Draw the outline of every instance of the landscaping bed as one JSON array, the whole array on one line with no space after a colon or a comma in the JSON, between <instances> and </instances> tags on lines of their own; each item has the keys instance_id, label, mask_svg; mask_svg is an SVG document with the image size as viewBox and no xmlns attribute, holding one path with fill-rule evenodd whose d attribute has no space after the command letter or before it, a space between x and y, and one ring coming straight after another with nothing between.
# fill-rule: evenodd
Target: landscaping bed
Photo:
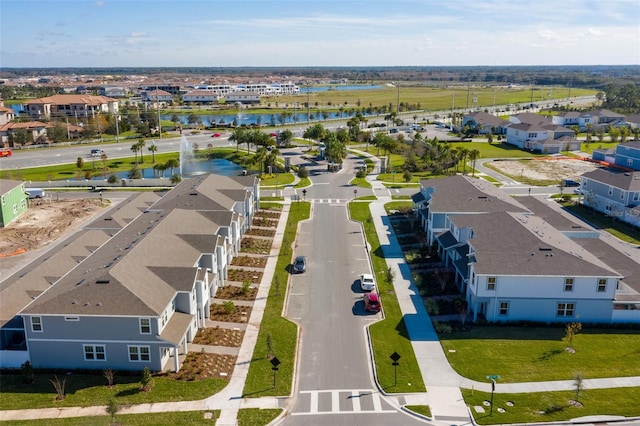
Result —
<instances>
[{"instance_id":1,"label":"landscaping bed","mask_svg":"<svg viewBox=\"0 0 640 426\"><path fill-rule=\"evenodd\" d=\"M243 291L242 287L234 285L229 285L220 288L219 287L215 295L216 299L230 300L251 301L255 299L255 298L259 289L250 287L245 291Z\"/></svg>"},{"instance_id":2,"label":"landscaping bed","mask_svg":"<svg viewBox=\"0 0 640 426\"><path fill-rule=\"evenodd\" d=\"M241 240L241 251L251 253L269 254L272 244L272 239L265 239L249 237L246 237Z\"/></svg>"},{"instance_id":3,"label":"landscaping bed","mask_svg":"<svg viewBox=\"0 0 640 426\"><path fill-rule=\"evenodd\" d=\"M258 268L265 268L267 261L267 257L260 257L252 256L242 255L234 258L231 263L231 266L242 266Z\"/></svg>"},{"instance_id":4,"label":"landscaping bed","mask_svg":"<svg viewBox=\"0 0 640 426\"><path fill-rule=\"evenodd\" d=\"M255 217L254 218L251 225L256 226L260 226L265 227L274 228L278 225L278 220L272 220L267 218Z\"/></svg>"},{"instance_id":5,"label":"landscaping bed","mask_svg":"<svg viewBox=\"0 0 640 426\"><path fill-rule=\"evenodd\" d=\"M243 282L247 281L253 284L259 284L261 281L263 273L262 271L240 269L228 268L228 280L230 281Z\"/></svg>"},{"instance_id":6,"label":"landscaping bed","mask_svg":"<svg viewBox=\"0 0 640 426\"><path fill-rule=\"evenodd\" d=\"M193 344L218 346L237 347L241 345L244 334L243 330L234 329L219 327L208 327L203 329L199 329L193 341Z\"/></svg>"},{"instance_id":7,"label":"landscaping bed","mask_svg":"<svg viewBox=\"0 0 640 426\"><path fill-rule=\"evenodd\" d=\"M230 304L212 304L210 310L210 320L213 321L229 322L242 323L247 323L253 307L247 306L237 306L230 302Z\"/></svg>"},{"instance_id":8,"label":"landscaping bed","mask_svg":"<svg viewBox=\"0 0 640 426\"><path fill-rule=\"evenodd\" d=\"M237 356L216 354L201 352L188 352L179 372L166 373L166 376L175 380L188 381L198 381L211 378L224 379L228 380L230 378L237 360Z\"/></svg>"},{"instance_id":9,"label":"landscaping bed","mask_svg":"<svg viewBox=\"0 0 640 426\"><path fill-rule=\"evenodd\" d=\"M275 229L256 228L254 227L246 232L245 235L249 235L274 238L276 232Z\"/></svg>"},{"instance_id":10,"label":"landscaping bed","mask_svg":"<svg viewBox=\"0 0 640 426\"><path fill-rule=\"evenodd\" d=\"M259 211L255 213L254 217L258 218L264 218L279 219L282 212L270 210L259 210Z\"/></svg>"}]
</instances>

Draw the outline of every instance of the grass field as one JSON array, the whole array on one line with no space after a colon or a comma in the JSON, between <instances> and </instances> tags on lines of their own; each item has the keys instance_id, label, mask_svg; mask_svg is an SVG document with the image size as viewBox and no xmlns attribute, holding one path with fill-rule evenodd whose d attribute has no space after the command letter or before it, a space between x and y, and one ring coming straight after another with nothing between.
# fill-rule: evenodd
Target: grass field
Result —
<instances>
[{"instance_id":1,"label":"grass field","mask_svg":"<svg viewBox=\"0 0 640 426\"><path fill-rule=\"evenodd\" d=\"M640 376L640 362L637 362L640 351L640 330L636 329L615 330L611 329L592 329L583 325L583 331L573 338L574 354L565 350L570 344L564 339L565 333L563 328L550 328L491 326L475 326L471 331L440 334L441 344L453 368L461 375L473 380L485 381L488 374L499 374L503 383L518 382L560 380L571 380L579 373L584 379L629 376Z\"/></svg>"}]
</instances>

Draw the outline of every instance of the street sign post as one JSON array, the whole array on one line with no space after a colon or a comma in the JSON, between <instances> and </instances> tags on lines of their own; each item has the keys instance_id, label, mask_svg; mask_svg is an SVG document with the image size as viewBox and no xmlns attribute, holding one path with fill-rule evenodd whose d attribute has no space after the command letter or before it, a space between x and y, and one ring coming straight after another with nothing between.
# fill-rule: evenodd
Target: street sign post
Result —
<instances>
[{"instance_id":1,"label":"street sign post","mask_svg":"<svg viewBox=\"0 0 640 426\"><path fill-rule=\"evenodd\" d=\"M394 367L394 386L397 386L397 367L399 364L399 362L398 362L401 357L398 353L394 351L394 353L390 355L390 357L392 360L393 361L392 364Z\"/></svg>"},{"instance_id":2,"label":"street sign post","mask_svg":"<svg viewBox=\"0 0 640 426\"><path fill-rule=\"evenodd\" d=\"M490 375L486 376L488 380L491 380L491 390L490 411L490 416L492 416L493 406L494 395L496 382L494 382L500 378L500 376L498 375Z\"/></svg>"},{"instance_id":3,"label":"street sign post","mask_svg":"<svg viewBox=\"0 0 640 426\"><path fill-rule=\"evenodd\" d=\"M273 388L277 387L276 386L276 374L279 369L278 367L281 363L276 356L269 362L272 364L273 376Z\"/></svg>"}]
</instances>

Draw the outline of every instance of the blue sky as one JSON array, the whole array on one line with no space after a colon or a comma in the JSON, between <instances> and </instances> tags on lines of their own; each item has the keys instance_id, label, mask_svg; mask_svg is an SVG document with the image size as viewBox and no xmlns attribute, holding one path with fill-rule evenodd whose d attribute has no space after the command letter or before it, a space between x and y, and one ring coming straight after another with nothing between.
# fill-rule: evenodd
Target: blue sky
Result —
<instances>
[{"instance_id":1,"label":"blue sky","mask_svg":"<svg viewBox=\"0 0 640 426\"><path fill-rule=\"evenodd\" d=\"M211 0L207 1L131 0L74 0L70 1L0 0L0 67L54 67L205 66L210 67L275 66L538 65L640 64L640 0L635 0L367 0L363 1L345 0Z\"/></svg>"}]
</instances>

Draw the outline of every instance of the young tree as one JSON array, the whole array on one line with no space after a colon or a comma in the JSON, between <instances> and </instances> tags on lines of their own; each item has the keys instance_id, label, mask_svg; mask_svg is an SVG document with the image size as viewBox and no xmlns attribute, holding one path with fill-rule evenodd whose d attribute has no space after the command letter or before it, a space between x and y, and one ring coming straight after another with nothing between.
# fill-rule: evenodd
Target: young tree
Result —
<instances>
[{"instance_id":1,"label":"young tree","mask_svg":"<svg viewBox=\"0 0 640 426\"><path fill-rule=\"evenodd\" d=\"M574 336L580 332L582 328L582 324L579 322L570 322L572 323L567 323L565 327L565 338L568 340L570 349L573 349L573 344L572 346Z\"/></svg>"}]
</instances>

